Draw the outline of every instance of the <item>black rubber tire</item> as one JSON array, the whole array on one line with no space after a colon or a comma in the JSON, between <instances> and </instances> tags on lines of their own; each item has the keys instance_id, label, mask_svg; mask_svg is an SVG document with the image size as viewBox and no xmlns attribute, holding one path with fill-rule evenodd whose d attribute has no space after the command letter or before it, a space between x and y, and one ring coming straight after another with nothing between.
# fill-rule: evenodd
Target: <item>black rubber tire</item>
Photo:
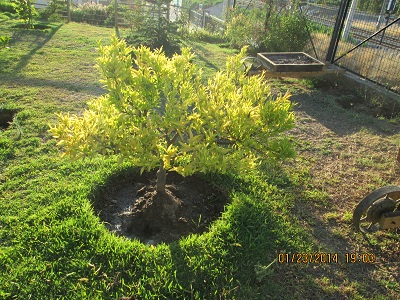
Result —
<instances>
[{"instance_id":1,"label":"black rubber tire","mask_svg":"<svg viewBox=\"0 0 400 300\"><path fill-rule=\"evenodd\" d=\"M370 232L360 225L360 221L362 216L370 207L374 202L386 196L387 196L393 200L397 200L400 199L400 186L386 186L376 190L369 194L363 199L359 203L356 207L353 213L353 224L356 229L360 231L365 233Z\"/></svg>"}]
</instances>

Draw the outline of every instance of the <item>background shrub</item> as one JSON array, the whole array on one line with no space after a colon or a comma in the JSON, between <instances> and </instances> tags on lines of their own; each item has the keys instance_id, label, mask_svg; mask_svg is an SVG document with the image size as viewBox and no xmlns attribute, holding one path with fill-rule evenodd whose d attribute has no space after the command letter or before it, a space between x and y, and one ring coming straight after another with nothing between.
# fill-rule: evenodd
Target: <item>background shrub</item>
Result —
<instances>
[{"instance_id":1,"label":"background shrub","mask_svg":"<svg viewBox=\"0 0 400 300\"><path fill-rule=\"evenodd\" d=\"M51 0L48 4L44 9L40 9L39 14L39 18L43 20L56 21L61 21L63 12L64 11L66 10L66 3L55 0Z\"/></svg>"},{"instance_id":2,"label":"background shrub","mask_svg":"<svg viewBox=\"0 0 400 300\"><path fill-rule=\"evenodd\" d=\"M277 15L271 19L270 25L266 29L260 45L260 51L275 52L289 52L302 51L308 42L309 37L307 32L306 21L298 12L289 12L282 15Z\"/></svg>"},{"instance_id":3,"label":"background shrub","mask_svg":"<svg viewBox=\"0 0 400 300\"><path fill-rule=\"evenodd\" d=\"M189 32L188 37L189 38L196 41L202 41L204 42L217 44L218 43L225 43L227 39L226 38L224 34L213 32L203 29L194 29Z\"/></svg>"},{"instance_id":4,"label":"background shrub","mask_svg":"<svg viewBox=\"0 0 400 300\"><path fill-rule=\"evenodd\" d=\"M127 37L126 41L130 44L134 46L138 46L143 45L148 47L152 50L158 49L162 48L167 56L171 56L175 53L180 53L180 46L179 44L180 40L178 36L178 25L168 20L164 17L160 16L156 19L149 16L142 22L135 27L132 28L132 33Z\"/></svg>"},{"instance_id":5,"label":"background shrub","mask_svg":"<svg viewBox=\"0 0 400 300\"><path fill-rule=\"evenodd\" d=\"M246 12L242 12L236 13L232 15L230 20L227 24L225 35L229 42L232 47L239 49L245 46L249 46L249 51L251 52L259 47L263 34L263 24L262 17L257 11L253 10L250 13Z\"/></svg>"},{"instance_id":6,"label":"background shrub","mask_svg":"<svg viewBox=\"0 0 400 300\"><path fill-rule=\"evenodd\" d=\"M306 45L309 38L306 27L307 22L297 11L285 10L281 11L272 9L267 14L265 10L252 10L251 12L243 11L233 13L228 23L225 35L231 46L239 49L244 46L249 46L249 52L253 54L257 52L285 52L302 51Z\"/></svg>"},{"instance_id":7,"label":"background shrub","mask_svg":"<svg viewBox=\"0 0 400 300\"><path fill-rule=\"evenodd\" d=\"M75 7L71 8L71 21L86 23L94 25L105 25L105 22L108 17L107 7L101 4L97 4L94 2L86 2L88 3L80 4Z\"/></svg>"},{"instance_id":8,"label":"background shrub","mask_svg":"<svg viewBox=\"0 0 400 300\"><path fill-rule=\"evenodd\" d=\"M24 27L28 28L33 28L33 18L37 15L37 11L33 4L30 1L26 0L14 0L14 3L15 9L18 14L20 19L24 21Z\"/></svg>"},{"instance_id":9,"label":"background shrub","mask_svg":"<svg viewBox=\"0 0 400 300\"><path fill-rule=\"evenodd\" d=\"M4 0L0 0L0 12L16 13L16 10L12 2L10 1Z\"/></svg>"}]
</instances>

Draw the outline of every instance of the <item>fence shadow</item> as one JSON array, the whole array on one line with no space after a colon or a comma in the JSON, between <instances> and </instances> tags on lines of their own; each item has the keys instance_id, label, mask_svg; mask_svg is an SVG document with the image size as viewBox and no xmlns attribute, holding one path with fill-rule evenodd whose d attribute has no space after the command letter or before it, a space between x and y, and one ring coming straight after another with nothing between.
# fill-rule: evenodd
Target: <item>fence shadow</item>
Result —
<instances>
[{"instance_id":1,"label":"fence shadow","mask_svg":"<svg viewBox=\"0 0 400 300\"><path fill-rule=\"evenodd\" d=\"M303 112L316 120L339 136L343 136L350 135L364 129L378 134L389 136L397 134L400 130L400 126L392 123L385 119L380 119L367 113L362 111L362 107L357 107L343 108L338 102L338 97L344 97L342 96L337 96L318 90L305 94L297 94L292 96L291 100L296 103L295 110ZM352 95L344 95L349 97Z\"/></svg>"},{"instance_id":2,"label":"fence shadow","mask_svg":"<svg viewBox=\"0 0 400 300\"><path fill-rule=\"evenodd\" d=\"M195 54L198 59L205 63L205 66L214 69L215 71L219 71L220 69L220 67L214 63L207 59L207 52L210 50L208 50L199 44L196 45L196 50Z\"/></svg>"}]
</instances>

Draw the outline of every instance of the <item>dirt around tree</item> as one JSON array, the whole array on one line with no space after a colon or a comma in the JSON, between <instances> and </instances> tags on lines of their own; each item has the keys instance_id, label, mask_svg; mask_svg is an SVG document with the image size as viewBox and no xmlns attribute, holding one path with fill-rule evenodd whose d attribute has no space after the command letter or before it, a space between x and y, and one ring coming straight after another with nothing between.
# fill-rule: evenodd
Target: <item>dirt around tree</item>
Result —
<instances>
[{"instance_id":1,"label":"dirt around tree","mask_svg":"<svg viewBox=\"0 0 400 300\"><path fill-rule=\"evenodd\" d=\"M141 176L137 172L118 174L110 179L106 185L94 192L94 208L108 229L118 235L125 236L131 239L138 239L144 243L155 245L163 242L169 243L192 233L202 233L207 229L209 224L220 216L227 201L227 197L222 191L208 183L200 176L196 175L185 178L174 172L169 172L167 176L166 192L156 192L155 183L156 177L155 172L145 173Z\"/></svg>"}]
</instances>

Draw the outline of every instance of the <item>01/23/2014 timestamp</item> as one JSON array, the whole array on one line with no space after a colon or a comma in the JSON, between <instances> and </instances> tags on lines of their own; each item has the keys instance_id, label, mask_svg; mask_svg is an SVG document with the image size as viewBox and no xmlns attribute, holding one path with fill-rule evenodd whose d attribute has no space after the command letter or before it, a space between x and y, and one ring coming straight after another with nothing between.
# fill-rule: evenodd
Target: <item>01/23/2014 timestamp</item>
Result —
<instances>
[{"instance_id":1,"label":"01/23/2014 timestamp","mask_svg":"<svg viewBox=\"0 0 400 300\"><path fill-rule=\"evenodd\" d=\"M353 252L345 253L326 253L323 252L319 253L279 253L277 259L278 263L288 263L307 264L314 263L318 264L333 263L365 263L370 264L375 263L375 255L372 253L357 253Z\"/></svg>"}]
</instances>

